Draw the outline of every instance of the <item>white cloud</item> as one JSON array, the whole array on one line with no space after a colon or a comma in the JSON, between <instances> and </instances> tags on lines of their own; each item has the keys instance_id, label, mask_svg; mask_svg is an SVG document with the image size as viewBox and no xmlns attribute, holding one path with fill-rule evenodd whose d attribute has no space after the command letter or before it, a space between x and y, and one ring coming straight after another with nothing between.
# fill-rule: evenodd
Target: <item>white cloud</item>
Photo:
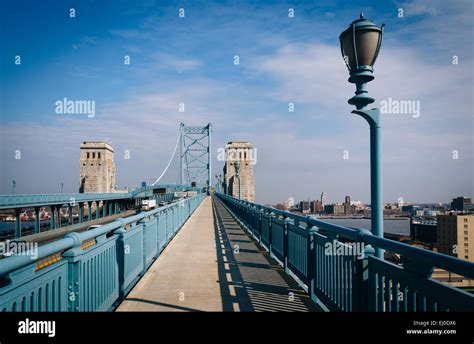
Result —
<instances>
[{"instance_id":1,"label":"white cloud","mask_svg":"<svg viewBox=\"0 0 474 344\"><path fill-rule=\"evenodd\" d=\"M346 103L356 88L347 82L348 74L336 45L300 43L284 44L288 40L284 35L258 32L255 40L266 46L282 45L278 50L268 49L262 55L258 45L243 50L242 78L211 75L196 77L194 72L210 63L204 56L178 56L164 52L149 54L153 44L138 48L132 40L156 42L156 20L149 20L151 28L111 30L112 34L126 40L125 50L142 54L147 63L133 65L135 73L149 74L171 69L184 74L186 78L157 78L156 82L129 89L126 97L104 105L98 103L97 116L92 120L73 117L61 118L50 124L11 124L1 128L3 140L0 151L3 160L0 190L9 191L11 179L16 178L19 192L55 192L54 187L62 181L72 191L77 187L79 146L83 140L100 139L112 141L116 154L118 184L136 187L141 180L148 180L159 175L172 153L180 121L190 125L204 125L212 121L214 150L231 140L249 140L258 150L258 163L255 169L258 202L273 202L293 196L297 199L318 197L322 191L328 192L332 201L341 200L346 194L369 201L369 163L368 128L362 119L350 114L352 108ZM447 63L440 63L425 54L434 51L435 34L442 30L453 31L457 28L440 25L439 19L408 24L401 33L418 32L422 44L408 46L398 39L400 32L389 32L375 67L376 79L368 85L369 92L378 102L389 97L404 100L420 100L422 113L419 119L393 115L383 117L385 198L393 200L401 197L415 201L448 201L450 196L473 193L472 176L472 60L460 53L462 63L457 66L451 64L452 51L444 55ZM233 30L243 23L235 19L230 26L209 28L207 23L201 27L203 40L212 43L216 33L238 38L241 32ZM443 16L442 7L427 7L429 2L414 2L405 6L408 12L422 16ZM194 37L188 36L180 43L184 51L195 43ZM12 152L19 147L24 152L22 161L14 161ZM223 10L218 20L224 21L234 14L234 9ZM288 114L285 102L296 102L296 113ZM175 182L177 165L171 168L168 181ZM451 156L453 148L459 150L461 159L454 161ZM124 149L131 150L131 160L127 161L122 158ZM450 44L446 34L441 34L439 45ZM178 103L186 103L186 113L178 113ZM350 150L350 159L346 161L341 158L345 149ZM22 190L32 180L38 181L33 188ZM244 28L255 28L255 22L249 19ZM462 24L466 15L458 12L449 18L461 17ZM220 173L220 165L215 162L213 174ZM459 46L459 52L467 49Z\"/></svg>"}]
</instances>

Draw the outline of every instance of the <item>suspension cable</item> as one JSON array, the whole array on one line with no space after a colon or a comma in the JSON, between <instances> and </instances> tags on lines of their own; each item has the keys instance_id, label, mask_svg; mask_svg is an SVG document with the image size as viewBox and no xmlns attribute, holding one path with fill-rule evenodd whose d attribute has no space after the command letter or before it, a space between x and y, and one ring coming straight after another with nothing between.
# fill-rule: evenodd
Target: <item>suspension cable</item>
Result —
<instances>
[{"instance_id":1,"label":"suspension cable","mask_svg":"<svg viewBox=\"0 0 474 344\"><path fill-rule=\"evenodd\" d=\"M151 186L153 186L157 184L165 174L167 171L174 157L177 150L178 145L180 141L181 135L181 130L180 130L176 144L174 148L174 150L170 159L166 167L160 176L156 179L154 183L151 184Z\"/></svg>"}]
</instances>

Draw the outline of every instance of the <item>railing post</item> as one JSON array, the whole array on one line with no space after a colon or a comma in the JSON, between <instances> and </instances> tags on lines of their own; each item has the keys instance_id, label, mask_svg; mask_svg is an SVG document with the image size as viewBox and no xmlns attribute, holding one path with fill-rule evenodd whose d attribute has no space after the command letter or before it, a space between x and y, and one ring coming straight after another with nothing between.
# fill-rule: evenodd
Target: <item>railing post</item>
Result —
<instances>
[{"instance_id":1,"label":"railing post","mask_svg":"<svg viewBox=\"0 0 474 344\"><path fill-rule=\"evenodd\" d=\"M125 280L125 250L124 233L126 233L125 226L125 222L121 217L116 220L121 222L121 227L115 230L114 232L117 236L116 246L117 248L118 273L119 279L118 277L119 286L118 290L119 294L119 299L123 298L125 294L125 288L124 284Z\"/></svg>"},{"instance_id":2,"label":"railing post","mask_svg":"<svg viewBox=\"0 0 474 344\"><path fill-rule=\"evenodd\" d=\"M373 256L375 252L374 248L370 245L363 245L364 255L362 259L356 259L353 280L352 311L356 311L360 312L365 311L376 311L371 306L375 300L370 300L369 290L375 286L369 286L369 256ZM362 236L366 235L372 235L368 230L359 230L357 243L363 244Z\"/></svg>"},{"instance_id":3,"label":"railing post","mask_svg":"<svg viewBox=\"0 0 474 344\"><path fill-rule=\"evenodd\" d=\"M71 204L68 204L68 215L69 225L73 225L74 223L73 212L73 208Z\"/></svg>"},{"instance_id":4,"label":"railing post","mask_svg":"<svg viewBox=\"0 0 474 344\"><path fill-rule=\"evenodd\" d=\"M252 235L255 239L255 227L253 221L253 206L249 205L245 205L247 214L247 224L251 230L252 234Z\"/></svg>"},{"instance_id":5,"label":"railing post","mask_svg":"<svg viewBox=\"0 0 474 344\"><path fill-rule=\"evenodd\" d=\"M168 230L169 222L169 208L166 208L163 213L164 219L165 237L166 238L165 243L166 241L165 247L168 244L169 240Z\"/></svg>"},{"instance_id":6,"label":"railing post","mask_svg":"<svg viewBox=\"0 0 474 344\"><path fill-rule=\"evenodd\" d=\"M100 217L100 201L96 201L95 204L96 204L96 208L95 219L99 219Z\"/></svg>"},{"instance_id":7,"label":"railing post","mask_svg":"<svg viewBox=\"0 0 474 344\"><path fill-rule=\"evenodd\" d=\"M35 216L35 220L34 224L35 224L34 228L34 232L35 234L40 233L40 225L41 227L40 218L40 207L36 207L34 208Z\"/></svg>"},{"instance_id":8,"label":"railing post","mask_svg":"<svg viewBox=\"0 0 474 344\"><path fill-rule=\"evenodd\" d=\"M56 228L56 221L55 206L50 206L50 229L53 230Z\"/></svg>"},{"instance_id":9,"label":"railing post","mask_svg":"<svg viewBox=\"0 0 474 344\"><path fill-rule=\"evenodd\" d=\"M313 298L312 296L314 288L315 268L315 261L316 257L315 252L315 235L318 231L318 227L314 226L309 229L307 243L307 276L308 282L307 280L308 294L311 300Z\"/></svg>"},{"instance_id":10,"label":"railing post","mask_svg":"<svg viewBox=\"0 0 474 344\"><path fill-rule=\"evenodd\" d=\"M74 246L64 252L62 255L68 262L68 285L67 287L68 311L73 312L83 311L85 310L80 308L81 299L88 290L80 290L80 279L83 279L85 277L80 275L80 271L81 260L75 257L80 256L81 250L80 248L81 242L79 235L73 232L67 234L64 238L72 238L74 241Z\"/></svg>"},{"instance_id":11,"label":"railing post","mask_svg":"<svg viewBox=\"0 0 474 344\"><path fill-rule=\"evenodd\" d=\"M147 240L152 240L147 237L147 232L148 228L147 227L147 223L149 222L144 216L144 218L138 221L137 224L142 226L142 234L143 232L142 241L143 253L142 257L143 263L143 269L140 274L140 276L143 276L146 271L147 267L147 254L148 256Z\"/></svg>"},{"instance_id":12,"label":"railing post","mask_svg":"<svg viewBox=\"0 0 474 344\"><path fill-rule=\"evenodd\" d=\"M259 229L259 236L258 240L260 245L262 244L262 230L263 226L262 225L263 213L263 209L259 209L261 210L258 210L258 223L257 225Z\"/></svg>"},{"instance_id":13,"label":"railing post","mask_svg":"<svg viewBox=\"0 0 474 344\"><path fill-rule=\"evenodd\" d=\"M79 202L79 223L83 223L84 211L84 202Z\"/></svg>"},{"instance_id":14,"label":"railing post","mask_svg":"<svg viewBox=\"0 0 474 344\"><path fill-rule=\"evenodd\" d=\"M269 215L269 244L268 250L269 248L269 256L271 256L272 252L272 224L274 217L275 219L275 215L272 211Z\"/></svg>"},{"instance_id":15,"label":"railing post","mask_svg":"<svg viewBox=\"0 0 474 344\"><path fill-rule=\"evenodd\" d=\"M58 206L56 206L57 214L57 228L61 228L61 208L62 206L60 205Z\"/></svg>"},{"instance_id":16,"label":"railing post","mask_svg":"<svg viewBox=\"0 0 474 344\"><path fill-rule=\"evenodd\" d=\"M91 221L92 219L92 202L86 201L85 203L87 204L88 212L88 221Z\"/></svg>"},{"instance_id":17,"label":"railing post","mask_svg":"<svg viewBox=\"0 0 474 344\"><path fill-rule=\"evenodd\" d=\"M289 225L292 221L289 217L285 217L284 221L283 236L283 266L284 270L288 273L288 229Z\"/></svg>"},{"instance_id":18,"label":"railing post","mask_svg":"<svg viewBox=\"0 0 474 344\"><path fill-rule=\"evenodd\" d=\"M102 205L102 215L103 217L107 217L108 213L107 215L108 207L108 202L104 201L101 202L103 202Z\"/></svg>"}]
</instances>

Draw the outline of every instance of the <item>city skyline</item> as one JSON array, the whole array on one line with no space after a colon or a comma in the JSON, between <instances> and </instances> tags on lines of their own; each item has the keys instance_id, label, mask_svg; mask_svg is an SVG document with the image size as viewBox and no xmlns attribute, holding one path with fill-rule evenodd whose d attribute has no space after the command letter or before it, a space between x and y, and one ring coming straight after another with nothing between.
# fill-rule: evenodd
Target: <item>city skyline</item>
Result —
<instances>
[{"instance_id":1,"label":"city skyline","mask_svg":"<svg viewBox=\"0 0 474 344\"><path fill-rule=\"evenodd\" d=\"M450 200L443 202L413 202L409 200L402 199L391 201L384 202L385 205L392 204L398 204L398 203L406 205L426 205L433 204L431 205L441 204L445 205L450 204L457 198L470 198L470 195L459 195L453 196ZM311 201L309 202L317 201L321 201L321 197L317 197L307 196L306 198L302 198L296 199L293 197L289 197L286 199L277 200L277 202L272 205L279 204L289 203L290 199L295 202L293 206L297 206L300 202L304 202ZM342 199L336 199L333 201L327 203L330 204L345 204L345 197L349 197L351 204L359 202L363 205L370 205L370 201L366 202L362 201L357 197L353 199L351 195L347 195Z\"/></svg>"},{"instance_id":2,"label":"city skyline","mask_svg":"<svg viewBox=\"0 0 474 344\"><path fill-rule=\"evenodd\" d=\"M376 68L376 79L368 86L376 106L392 108L392 112L383 116L383 150L384 202L395 202L399 197L415 203L448 202L454 197L473 195L473 152L472 97L468 85L472 85L473 44L456 33L471 30L469 2L392 1L388 4L362 1L343 6L335 1L313 5L278 2L256 5L249 2L200 5L144 1L132 8L125 3L99 4L86 1L76 6L75 18L71 18L68 5L43 6L34 2L6 3L7 11L2 11L4 52L1 58L2 73L0 194L12 193L12 180L16 181L15 193L57 193L64 186L64 192L78 192L79 145L85 140L109 140L116 151L117 179L118 186L138 187L144 176L155 179L163 169L171 154L181 121L191 126L213 123L213 175L221 173L223 163L217 160L218 149L224 147L228 141L248 140L258 151L258 163L254 166L256 202L273 203L289 198L304 199L309 194L319 195L324 189L331 204L349 194L370 204L368 137L366 124L351 114L347 100L353 93L353 86L347 83L347 71L340 56L338 34L362 11L378 24L386 23L386 35ZM95 101L94 115L56 113L56 102L65 99ZM420 108L411 114L396 114L393 101L414 101ZM177 182L178 167L173 165L163 182ZM185 17L179 17L179 8L185 8ZM15 56L21 56L21 65L15 65ZM439 28L440 18L450 24ZM130 159L124 159L124 151L130 151ZM289 8L294 8L294 18L289 17ZM294 112L289 112L289 102L294 104ZM20 27L26 19L32 25ZM179 112L181 103L185 105L185 112ZM399 18L400 7L405 15ZM127 55L131 64L124 64Z\"/></svg>"}]
</instances>

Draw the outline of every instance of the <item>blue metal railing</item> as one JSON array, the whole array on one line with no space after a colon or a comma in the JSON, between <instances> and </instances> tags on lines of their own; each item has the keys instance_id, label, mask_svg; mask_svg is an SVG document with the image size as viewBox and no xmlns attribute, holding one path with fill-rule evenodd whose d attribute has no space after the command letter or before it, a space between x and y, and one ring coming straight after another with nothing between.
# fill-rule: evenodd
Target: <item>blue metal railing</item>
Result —
<instances>
[{"instance_id":1,"label":"blue metal railing","mask_svg":"<svg viewBox=\"0 0 474 344\"><path fill-rule=\"evenodd\" d=\"M364 229L355 230L311 218L241 200L222 194L215 194L231 212L247 229L262 246L303 286L314 301L331 311L367 311L388 312L411 311L474 311L474 296L465 291L430 278L435 267L463 276L469 279L474 279L474 263L376 236ZM375 247L400 255L402 264L398 265L378 258L373 255Z\"/></svg>"},{"instance_id":2,"label":"blue metal railing","mask_svg":"<svg viewBox=\"0 0 474 344\"><path fill-rule=\"evenodd\" d=\"M204 193L175 203L133 216L119 219L95 229L79 233L70 233L60 240L40 246L37 251L0 259L0 311L106 311L114 307L133 286L195 210L204 198Z\"/></svg>"},{"instance_id":3,"label":"blue metal railing","mask_svg":"<svg viewBox=\"0 0 474 344\"><path fill-rule=\"evenodd\" d=\"M128 192L98 193L71 193L49 194L20 194L0 195L0 209L27 208L38 206L46 206L62 204L76 204L85 202L123 200L131 200L135 198L152 197L160 201L162 200L169 201L173 199L174 188L171 193L163 194L153 194L153 188L145 189L135 189ZM183 185L181 188L175 187L176 190L187 189Z\"/></svg>"},{"instance_id":4,"label":"blue metal railing","mask_svg":"<svg viewBox=\"0 0 474 344\"><path fill-rule=\"evenodd\" d=\"M60 204L66 204L97 201L118 200L132 199L132 195L129 193L121 193L118 192L114 193L72 193L50 194L29 194L7 195L0 195L0 209L25 208L36 206L44 206Z\"/></svg>"}]
</instances>

